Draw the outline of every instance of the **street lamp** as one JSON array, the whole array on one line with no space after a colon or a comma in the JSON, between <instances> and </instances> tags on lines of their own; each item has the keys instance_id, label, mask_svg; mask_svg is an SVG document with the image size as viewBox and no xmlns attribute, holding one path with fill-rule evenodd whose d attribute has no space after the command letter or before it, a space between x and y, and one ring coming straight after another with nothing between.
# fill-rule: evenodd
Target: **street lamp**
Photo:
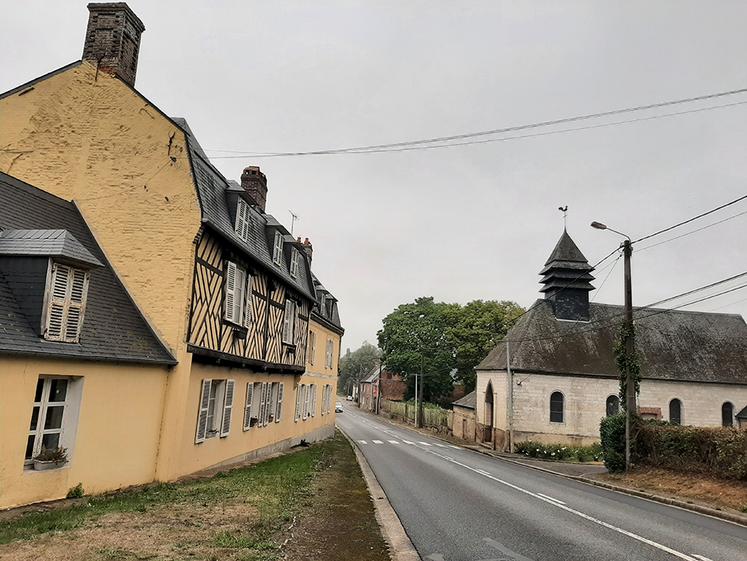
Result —
<instances>
[{"instance_id":1,"label":"street lamp","mask_svg":"<svg viewBox=\"0 0 747 561\"><path fill-rule=\"evenodd\" d=\"M602 223L595 221L591 223L591 227L601 230L608 230L626 238L622 244L624 259L624 322L627 333L625 341L626 347L625 351L628 357L634 356L634 342L632 296L631 262L632 252L632 242L630 237L626 234L613 229ZM627 367L626 372L626 384L625 407L626 412L625 433L625 460L626 472L631 468L630 449L630 428L632 411L636 408L635 382L632 378L631 368Z\"/></svg>"}]
</instances>

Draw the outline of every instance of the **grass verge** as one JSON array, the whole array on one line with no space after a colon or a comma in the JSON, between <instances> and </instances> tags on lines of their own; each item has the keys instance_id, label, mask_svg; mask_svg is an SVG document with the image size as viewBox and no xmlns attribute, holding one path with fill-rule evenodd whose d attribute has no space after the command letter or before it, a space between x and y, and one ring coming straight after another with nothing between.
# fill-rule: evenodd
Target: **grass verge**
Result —
<instances>
[{"instance_id":1,"label":"grass verge","mask_svg":"<svg viewBox=\"0 0 747 561\"><path fill-rule=\"evenodd\" d=\"M27 561L46 558L62 561L143 559L166 561L181 559L212 560L270 561L281 558L282 544L293 544L291 527L297 519L302 520L310 505L326 503L327 496L319 494L318 478L333 475L339 454L353 454L343 437L338 434L332 439L292 453L250 466L221 473L209 479L170 484L158 484L140 490L95 497L74 506L47 511L31 511L0 524L0 558L6 561ZM351 533L357 530L351 527L342 531Z\"/></svg>"}]
</instances>

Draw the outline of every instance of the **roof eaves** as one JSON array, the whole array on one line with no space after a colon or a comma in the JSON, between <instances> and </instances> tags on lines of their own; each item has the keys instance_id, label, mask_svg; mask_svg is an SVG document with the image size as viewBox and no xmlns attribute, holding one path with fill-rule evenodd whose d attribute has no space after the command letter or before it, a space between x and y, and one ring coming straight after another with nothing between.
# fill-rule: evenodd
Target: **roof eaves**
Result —
<instances>
[{"instance_id":1,"label":"roof eaves","mask_svg":"<svg viewBox=\"0 0 747 561\"><path fill-rule=\"evenodd\" d=\"M0 94L0 99L2 99L23 91L34 86L34 85L74 67L79 65L84 61L78 60L56 69L40 76Z\"/></svg>"}]
</instances>

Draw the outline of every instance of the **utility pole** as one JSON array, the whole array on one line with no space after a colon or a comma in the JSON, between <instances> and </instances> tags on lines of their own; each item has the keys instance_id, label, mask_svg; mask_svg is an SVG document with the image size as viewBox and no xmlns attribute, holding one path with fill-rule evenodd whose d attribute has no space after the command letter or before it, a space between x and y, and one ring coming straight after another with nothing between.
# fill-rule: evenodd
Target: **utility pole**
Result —
<instances>
[{"instance_id":1,"label":"utility pole","mask_svg":"<svg viewBox=\"0 0 747 561\"><path fill-rule=\"evenodd\" d=\"M514 452L513 418L513 373L511 369L510 358L510 342L508 339L506 342L507 378L508 388L508 400L507 407L508 425L509 447L510 454Z\"/></svg>"},{"instance_id":2,"label":"utility pole","mask_svg":"<svg viewBox=\"0 0 747 561\"><path fill-rule=\"evenodd\" d=\"M418 419L417 427L422 427L423 423L423 399L424 377L424 358L421 352L421 366L419 390L419 395L418 406L416 409L416 415Z\"/></svg>"},{"instance_id":3,"label":"utility pole","mask_svg":"<svg viewBox=\"0 0 747 561\"><path fill-rule=\"evenodd\" d=\"M419 374L415 373L415 385L414 389L415 407L415 413L414 420L415 428L418 428L418 413L417 415L418 409L418 375Z\"/></svg>"},{"instance_id":4,"label":"utility pole","mask_svg":"<svg viewBox=\"0 0 747 561\"><path fill-rule=\"evenodd\" d=\"M634 337L632 297L632 281L631 268L632 246L631 240L628 238L623 243L624 269L624 298L625 328L627 333L625 353L628 357L632 357L634 353ZM625 446L625 461L626 471L629 471L631 467L631 422L632 412L636 410L636 402L635 381L632 375L632 369L628 368L626 374L626 393L625 397L626 403Z\"/></svg>"},{"instance_id":5,"label":"utility pole","mask_svg":"<svg viewBox=\"0 0 747 561\"><path fill-rule=\"evenodd\" d=\"M377 396L376 405L375 409L376 415L379 415L380 410L381 392L381 379L383 367L383 361L380 357L380 366L379 375L377 381Z\"/></svg>"}]
</instances>

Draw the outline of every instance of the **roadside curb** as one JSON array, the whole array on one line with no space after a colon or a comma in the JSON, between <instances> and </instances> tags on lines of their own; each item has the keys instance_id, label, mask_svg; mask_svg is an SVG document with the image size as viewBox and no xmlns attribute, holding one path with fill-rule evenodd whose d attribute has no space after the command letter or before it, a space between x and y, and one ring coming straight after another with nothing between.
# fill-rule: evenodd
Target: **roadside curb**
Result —
<instances>
[{"instance_id":1,"label":"roadside curb","mask_svg":"<svg viewBox=\"0 0 747 561\"><path fill-rule=\"evenodd\" d=\"M641 498L695 512L747 527L747 515L743 516L739 514L691 503L681 500L654 494L636 489L599 481L588 477L567 474L542 467L529 464L507 457L470 447L466 449L501 460L558 476L570 479L586 484Z\"/></svg>"},{"instance_id":2,"label":"roadside curb","mask_svg":"<svg viewBox=\"0 0 747 561\"><path fill-rule=\"evenodd\" d=\"M393 561L422 561L404 528L396 512L392 506L366 459L352 439L338 425L337 427L340 432L348 441L354 451L374 505L376 518L386 542L389 546L390 553Z\"/></svg>"},{"instance_id":3,"label":"roadside curb","mask_svg":"<svg viewBox=\"0 0 747 561\"><path fill-rule=\"evenodd\" d=\"M632 488L612 484L600 481L584 476L567 474L543 467L530 464L484 449L461 444L461 448L494 458L558 476L574 480L586 484L668 505L706 515L733 523L738 525L747 527L747 515L742 515L681 500L662 496ZM395 426L403 427L448 443L453 444L450 440L445 439L434 433L425 432L413 427L396 422L386 417L375 416Z\"/></svg>"}]
</instances>

